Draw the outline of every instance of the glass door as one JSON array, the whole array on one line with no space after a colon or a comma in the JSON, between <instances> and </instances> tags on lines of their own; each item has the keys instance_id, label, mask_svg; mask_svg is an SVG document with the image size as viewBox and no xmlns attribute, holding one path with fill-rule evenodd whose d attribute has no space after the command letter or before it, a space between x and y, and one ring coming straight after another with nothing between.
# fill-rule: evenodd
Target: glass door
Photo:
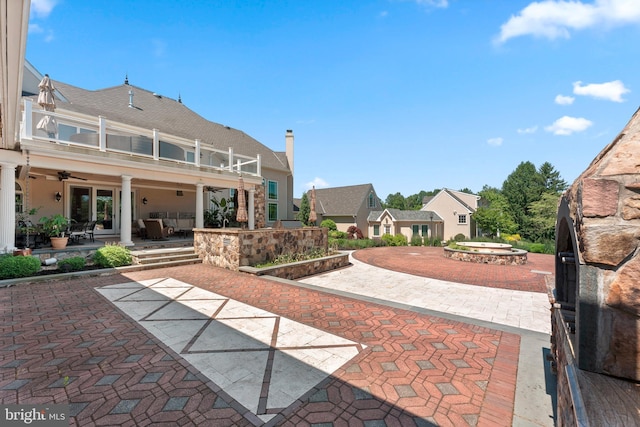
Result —
<instances>
[{"instance_id":1,"label":"glass door","mask_svg":"<svg viewBox=\"0 0 640 427\"><path fill-rule=\"evenodd\" d=\"M114 189L95 189L96 199L96 225L95 234L115 234L114 201Z\"/></svg>"},{"instance_id":2,"label":"glass door","mask_svg":"<svg viewBox=\"0 0 640 427\"><path fill-rule=\"evenodd\" d=\"M78 224L82 224L92 220L92 213L91 209L92 205L92 200L91 198L92 192L90 187L71 187L70 189L71 195L69 215L72 221Z\"/></svg>"}]
</instances>

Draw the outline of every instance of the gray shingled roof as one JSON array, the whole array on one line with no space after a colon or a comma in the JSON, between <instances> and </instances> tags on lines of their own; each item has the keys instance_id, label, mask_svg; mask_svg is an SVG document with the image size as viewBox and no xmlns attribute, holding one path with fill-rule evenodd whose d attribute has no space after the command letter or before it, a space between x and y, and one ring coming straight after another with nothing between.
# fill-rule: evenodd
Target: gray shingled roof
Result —
<instances>
[{"instance_id":1,"label":"gray shingled roof","mask_svg":"<svg viewBox=\"0 0 640 427\"><path fill-rule=\"evenodd\" d=\"M316 196L316 212L320 213L326 216L352 216L357 214L363 202L367 200L371 191L374 191L372 184L363 184L359 185L328 188L315 190ZM307 196L310 197L309 191Z\"/></svg>"},{"instance_id":2,"label":"gray shingled roof","mask_svg":"<svg viewBox=\"0 0 640 427\"><path fill-rule=\"evenodd\" d=\"M428 221L442 221L442 218L438 216L435 212L430 211L410 210L403 210L392 208L386 209L390 214L396 221L421 221L419 222ZM378 220L384 211L373 211L369 213L368 220L370 221L374 221ZM433 218L430 216L433 215Z\"/></svg>"},{"instance_id":3,"label":"gray shingled roof","mask_svg":"<svg viewBox=\"0 0 640 427\"><path fill-rule=\"evenodd\" d=\"M227 151L232 146L235 153L253 157L261 155L263 168L285 171L289 170L285 154L281 152L275 152L242 131L209 121L188 108L183 104L173 99L157 95L147 90L126 84L94 91L90 91L60 82L55 81L54 85L58 91L64 95L69 102L58 102L56 107L94 116L103 116L109 120L149 129L157 129L161 132L192 140L200 139L205 147ZM129 107L129 90L133 91L133 108Z\"/></svg>"}]
</instances>

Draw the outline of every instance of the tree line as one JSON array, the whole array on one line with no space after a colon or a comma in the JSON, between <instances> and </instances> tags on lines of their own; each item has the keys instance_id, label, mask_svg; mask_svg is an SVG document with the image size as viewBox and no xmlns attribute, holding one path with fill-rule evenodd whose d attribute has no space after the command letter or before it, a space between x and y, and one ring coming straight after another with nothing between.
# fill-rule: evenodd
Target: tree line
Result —
<instances>
[{"instance_id":1,"label":"tree line","mask_svg":"<svg viewBox=\"0 0 640 427\"><path fill-rule=\"evenodd\" d=\"M477 193L480 197L478 208L473 217L481 233L490 237L498 237L502 234L520 234L522 238L534 242L543 242L555 239L555 224L559 199L567 184L550 162L545 162L538 168L532 163L528 161L520 163L517 167L504 181L500 189L486 185ZM423 191L405 198L401 193L389 194L382 204L384 208L393 208L407 210L418 210L422 208L424 198L438 193L440 189L429 191ZM458 191L474 194L471 190L465 188Z\"/></svg>"}]
</instances>

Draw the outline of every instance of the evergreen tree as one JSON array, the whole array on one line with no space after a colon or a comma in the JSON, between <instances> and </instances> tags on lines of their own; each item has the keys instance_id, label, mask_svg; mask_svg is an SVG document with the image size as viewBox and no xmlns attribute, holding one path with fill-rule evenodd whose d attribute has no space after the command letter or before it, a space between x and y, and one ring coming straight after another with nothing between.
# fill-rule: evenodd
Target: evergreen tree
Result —
<instances>
[{"instance_id":1,"label":"evergreen tree","mask_svg":"<svg viewBox=\"0 0 640 427\"><path fill-rule=\"evenodd\" d=\"M540 175L544 186L547 192L559 194L563 192L567 187L566 181L561 178L559 171L556 171L554 167L548 162L545 162L539 167L538 172Z\"/></svg>"},{"instance_id":2,"label":"evergreen tree","mask_svg":"<svg viewBox=\"0 0 640 427\"><path fill-rule=\"evenodd\" d=\"M530 162L522 162L518 166L507 178L503 183L502 188L502 193L506 199L509 205L510 211L523 237L530 237L532 234L532 223L529 208L530 204L539 200L545 190L543 181L534 164Z\"/></svg>"},{"instance_id":3,"label":"evergreen tree","mask_svg":"<svg viewBox=\"0 0 640 427\"><path fill-rule=\"evenodd\" d=\"M298 216L298 220L304 225L309 225L310 207L310 203L306 191L302 196L299 208Z\"/></svg>"}]
</instances>

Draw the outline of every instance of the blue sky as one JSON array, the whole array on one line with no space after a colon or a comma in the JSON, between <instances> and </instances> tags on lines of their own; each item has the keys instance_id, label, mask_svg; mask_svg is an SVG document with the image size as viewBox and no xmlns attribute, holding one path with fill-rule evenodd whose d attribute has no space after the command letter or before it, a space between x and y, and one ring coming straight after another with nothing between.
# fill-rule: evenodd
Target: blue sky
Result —
<instances>
[{"instance_id":1,"label":"blue sky","mask_svg":"<svg viewBox=\"0 0 640 427\"><path fill-rule=\"evenodd\" d=\"M640 0L527 1L523 0L391 0L134 1L32 0L26 58L41 72L66 83L93 90L122 84L127 74L131 84L177 99L179 94L187 106L209 120L239 129L276 151L284 151L285 130L295 131L295 198L308 189L372 183L381 199L400 191L404 196L440 188L481 190L484 185L499 187L521 161L550 162L567 182L572 183L600 151L616 137L640 105Z\"/></svg>"}]
</instances>

